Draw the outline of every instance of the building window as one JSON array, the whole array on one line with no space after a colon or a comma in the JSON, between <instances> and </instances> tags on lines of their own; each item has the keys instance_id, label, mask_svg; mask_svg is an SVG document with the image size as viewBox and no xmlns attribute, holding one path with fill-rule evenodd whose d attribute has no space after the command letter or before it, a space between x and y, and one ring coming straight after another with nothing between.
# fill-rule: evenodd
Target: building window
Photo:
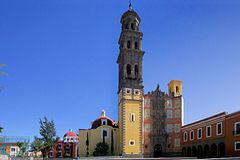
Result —
<instances>
[{"instance_id":1,"label":"building window","mask_svg":"<svg viewBox=\"0 0 240 160\"><path fill-rule=\"evenodd\" d=\"M130 120L131 122L135 122L135 113L131 113L130 116Z\"/></svg>"},{"instance_id":2,"label":"building window","mask_svg":"<svg viewBox=\"0 0 240 160\"><path fill-rule=\"evenodd\" d=\"M211 126L206 126L206 137L211 137Z\"/></svg>"},{"instance_id":3,"label":"building window","mask_svg":"<svg viewBox=\"0 0 240 160\"><path fill-rule=\"evenodd\" d=\"M172 118L172 110L167 110L167 118Z\"/></svg>"},{"instance_id":4,"label":"building window","mask_svg":"<svg viewBox=\"0 0 240 160\"><path fill-rule=\"evenodd\" d=\"M11 148L11 152L15 152L16 149L15 148Z\"/></svg>"},{"instance_id":5,"label":"building window","mask_svg":"<svg viewBox=\"0 0 240 160\"><path fill-rule=\"evenodd\" d=\"M135 65L135 76L137 79L138 75L138 65Z\"/></svg>"},{"instance_id":6,"label":"building window","mask_svg":"<svg viewBox=\"0 0 240 160\"><path fill-rule=\"evenodd\" d=\"M60 150L58 153L58 157L62 157L62 152Z\"/></svg>"},{"instance_id":7,"label":"building window","mask_svg":"<svg viewBox=\"0 0 240 160\"><path fill-rule=\"evenodd\" d=\"M199 131L197 132L198 134L198 139L201 139L202 137L202 128L200 128L196 131Z\"/></svg>"},{"instance_id":8,"label":"building window","mask_svg":"<svg viewBox=\"0 0 240 160\"><path fill-rule=\"evenodd\" d=\"M190 131L190 140L194 140L194 131L192 131L194 130Z\"/></svg>"},{"instance_id":9,"label":"building window","mask_svg":"<svg viewBox=\"0 0 240 160\"><path fill-rule=\"evenodd\" d=\"M136 51L138 48L138 42L135 42L135 46L134 44Z\"/></svg>"},{"instance_id":10,"label":"building window","mask_svg":"<svg viewBox=\"0 0 240 160\"><path fill-rule=\"evenodd\" d=\"M175 108L180 108L180 99L176 99L175 102Z\"/></svg>"},{"instance_id":11,"label":"building window","mask_svg":"<svg viewBox=\"0 0 240 160\"><path fill-rule=\"evenodd\" d=\"M172 101L171 100L167 100L166 103L166 108L172 108Z\"/></svg>"},{"instance_id":12,"label":"building window","mask_svg":"<svg viewBox=\"0 0 240 160\"><path fill-rule=\"evenodd\" d=\"M218 123L216 125L216 135L221 135L222 133L222 122Z\"/></svg>"},{"instance_id":13,"label":"building window","mask_svg":"<svg viewBox=\"0 0 240 160\"><path fill-rule=\"evenodd\" d=\"M109 128L102 128L101 131L101 139L106 138L104 139L109 138Z\"/></svg>"},{"instance_id":14,"label":"building window","mask_svg":"<svg viewBox=\"0 0 240 160\"><path fill-rule=\"evenodd\" d=\"M131 29L134 30L135 30L135 26L134 23L131 23Z\"/></svg>"},{"instance_id":15,"label":"building window","mask_svg":"<svg viewBox=\"0 0 240 160\"><path fill-rule=\"evenodd\" d=\"M127 22L125 25L125 29L129 29L129 27L127 26L129 26Z\"/></svg>"},{"instance_id":16,"label":"building window","mask_svg":"<svg viewBox=\"0 0 240 160\"><path fill-rule=\"evenodd\" d=\"M107 125L107 119L101 119L101 125Z\"/></svg>"},{"instance_id":17,"label":"building window","mask_svg":"<svg viewBox=\"0 0 240 160\"><path fill-rule=\"evenodd\" d=\"M180 118L180 110L175 110L175 118Z\"/></svg>"},{"instance_id":18,"label":"building window","mask_svg":"<svg viewBox=\"0 0 240 160\"><path fill-rule=\"evenodd\" d=\"M176 93L179 94L179 88L180 87L176 86Z\"/></svg>"},{"instance_id":19,"label":"building window","mask_svg":"<svg viewBox=\"0 0 240 160\"><path fill-rule=\"evenodd\" d=\"M129 41L127 41L127 48L130 49L131 47L131 42Z\"/></svg>"},{"instance_id":20,"label":"building window","mask_svg":"<svg viewBox=\"0 0 240 160\"><path fill-rule=\"evenodd\" d=\"M145 113L144 116L145 118L149 118L150 116L150 110L149 109L145 109Z\"/></svg>"},{"instance_id":21,"label":"building window","mask_svg":"<svg viewBox=\"0 0 240 160\"><path fill-rule=\"evenodd\" d=\"M175 133L179 133L180 131L180 124L175 124Z\"/></svg>"},{"instance_id":22,"label":"building window","mask_svg":"<svg viewBox=\"0 0 240 160\"><path fill-rule=\"evenodd\" d=\"M132 89L128 88L126 89L125 90L126 95L127 94L131 94L131 90Z\"/></svg>"},{"instance_id":23,"label":"building window","mask_svg":"<svg viewBox=\"0 0 240 160\"><path fill-rule=\"evenodd\" d=\"M62 144L58 144L58 149L61 149L62 148Z\"/></svg>"},{"instance_id":24,"label":"building window","mask_svg":"<svg viewBox=\"0 0 240 160\"><path fill-rule=\"evenodd\" d=\"M240 151L240 141L236 141L238 142L235 142L235 151Z\"/></svg>"},{"instance_id":25,"label":"building window","mask_svg":"<svg viewBox=\"0 0 240 160\"><path fill-rule=\"evenodd\" d=\"M240 135L240 122L237 122L234 124L235 128L234 126L235 131L235 135Z\"/></svg>"},{"instance_id":26,"label":"building window","mask_svg":"<svg viewBox=\"0 0 240 160\"><path fill-rule=\"evenodd\" d=\"M140 95L140 90L136 89L134 89L134 94L136 95Z\"/></svg>"},{"instance_id":27,"label":"building window","mask_svg":"<svg viewBox=\"0 0 240 160\"><path fill-rule=\"evenodd\" d=\"M54 152L50 151L50 155L48 156L53 157L53 153Z\"/></svg>"},{"instance_id":28,"label":"building window","mask_svg":"<svg viewBox=\"0 0 240 160\"><path fill-rule=\"evenodd\" d=\"M145 124L145 132L150 132L150 124Z\"/></svg>"},{"instance_id":29,"label":"building window","mask_svg":"<svg viewBox=\"0 0 240 160\"><path fill-rule=\"evenodd\" d=\"M181 139L177 138L175 140L175 147L180 147L180 140Z\"/></svg>"},{"instance_id":30,"label":"building window","mask_svg":"<svg viewBox=\"0 0 240 160\"><path fill-rule=\"evenodd\" d=\"M70 148L70 144L66 144L65 148L68 149Z\"/></svg>"},{"instance_id":31,"label":"building window","mask_svg":"<svg viewBox=\"0 0 240 160\"><path fill-rule=\"evenodd\" d=\"M167 133L172 133L173 128L172 130L173 127L172 124L167 124ZM154 128L155 128L155 127L154 126Z\"/></svg>"},{"instance_id":32,"label":"building window","mask_svg":"<svg viewBox=\"0 0 240 160\"><path fill-rule=\"evenodd\" d=\"M129 146L135 146L135 140L129 140Z\"/></svg>"},{"instance_id":33,"label":"building window","mask_svg":"<svg viewBox=\"0 0 240 160\"><path fill-rule=\"evenodd\" d=\"M128 63L126 68L127 72L127 75L130 76L131 74L131 65L129 64Z\"/></svg>"},{"instance_id":34,"label":"building window","mask_svg":"<svg viewBox=\"0 0 240 160\"><path fill-rule=\"evenodd\" d=\"M184 142L188 141L187 140L187 132L184 132Z\"/></svg>"}]
</instances>

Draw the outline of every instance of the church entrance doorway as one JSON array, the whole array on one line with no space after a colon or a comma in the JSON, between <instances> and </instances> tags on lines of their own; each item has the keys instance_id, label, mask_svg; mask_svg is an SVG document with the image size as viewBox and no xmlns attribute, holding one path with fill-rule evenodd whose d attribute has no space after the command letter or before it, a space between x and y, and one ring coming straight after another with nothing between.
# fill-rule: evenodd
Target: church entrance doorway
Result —
<instances>
[{"instance_id":1,"label":"church entrance doorway","mask_svg":"<svg viewBox=\"0 0 240 160\"><path fill-rule=\"evenodd\" d=\"M154 157L160 157L162 154L162 148L161 144L156 144L154 147Z\"/></svg>"}]
</instances>

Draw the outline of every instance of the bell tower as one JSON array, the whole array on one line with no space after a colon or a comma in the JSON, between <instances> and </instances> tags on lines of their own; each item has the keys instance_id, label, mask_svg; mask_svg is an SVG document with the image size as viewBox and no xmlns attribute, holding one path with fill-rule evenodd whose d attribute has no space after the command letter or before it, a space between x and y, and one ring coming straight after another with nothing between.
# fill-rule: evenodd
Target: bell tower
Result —
<instances>
[{"instance_id":1,"label":"bell tower","mask_svg":"<svg viewBox=\"0 0 240 160\"><path fill-rule=\"evenodd\" d=\"M118 96L118 114L119 118L120 140L120 152L123 156L128 157L137 157L142 156L142 126L143 95L142 64L142 60L144 53L142 50L142 38L143 34L140 30L140 22L141 20L137 13L133 9L130 2L129 10L124 13L121 18L121 32L119 40L119 54L117 62L119 66L119 73Z\"/></svg>"}]
</instances>

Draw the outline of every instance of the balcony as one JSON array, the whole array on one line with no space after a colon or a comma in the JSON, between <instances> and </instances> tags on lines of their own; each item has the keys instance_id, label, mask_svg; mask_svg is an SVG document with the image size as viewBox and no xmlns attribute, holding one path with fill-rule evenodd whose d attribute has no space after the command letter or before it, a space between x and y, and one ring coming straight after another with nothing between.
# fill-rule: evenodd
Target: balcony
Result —
<instances>
[{"instance_id":1,"label":"balcony","mask_svg":"<svg viewBox=\"0 0 240 160\"><path fill-rule=\"evenodd\" d=\"M235 136L240 135L240 130L236 130L234 131L233 132L234 137Z\"/></svg>"}]
</instances>

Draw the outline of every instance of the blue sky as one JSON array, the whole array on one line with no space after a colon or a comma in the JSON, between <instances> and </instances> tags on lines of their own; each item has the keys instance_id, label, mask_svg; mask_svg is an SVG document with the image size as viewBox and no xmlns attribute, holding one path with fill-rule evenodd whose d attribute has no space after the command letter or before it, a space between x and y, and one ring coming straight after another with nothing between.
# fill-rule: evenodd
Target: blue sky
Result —
<instances>
[{"instance_id":1,"label":"blue sky","mask_svg":"<svg viewBox=\"0 0 240 160\"><path fill-rule=\"evenodd\" d=\"M0 125L5 128L4 135L13 135L30 136L39 135L39 119L45 116L56 122L57 134L61 137L71 127L75 132L80 128L89 128L92 121L98 117L102 109L106 110L108 116L117 121L117 100L118 68L116 61L119 52L118 47L118 40L120 33L120 17L128 8L128 0L115 1L111 0L43 0L39 1L29 0L0 0L0 62L8 65L0 70L7 72L8 76L0 77L0 82L5 88L0 94ZM239 93L240 89L240 43L240 1L236 0L150 0L133 0L133 8L142 17L141 30L144 34L143 41L143 48L145 52L143 63L143 76L145 93L156 88L158 82L162 90L167 91L167 83L173 79L183 80L183 93L185 101L185 123L189 123L223 111L232 112L240 109Z\"/></svg>"}]
</instances>

